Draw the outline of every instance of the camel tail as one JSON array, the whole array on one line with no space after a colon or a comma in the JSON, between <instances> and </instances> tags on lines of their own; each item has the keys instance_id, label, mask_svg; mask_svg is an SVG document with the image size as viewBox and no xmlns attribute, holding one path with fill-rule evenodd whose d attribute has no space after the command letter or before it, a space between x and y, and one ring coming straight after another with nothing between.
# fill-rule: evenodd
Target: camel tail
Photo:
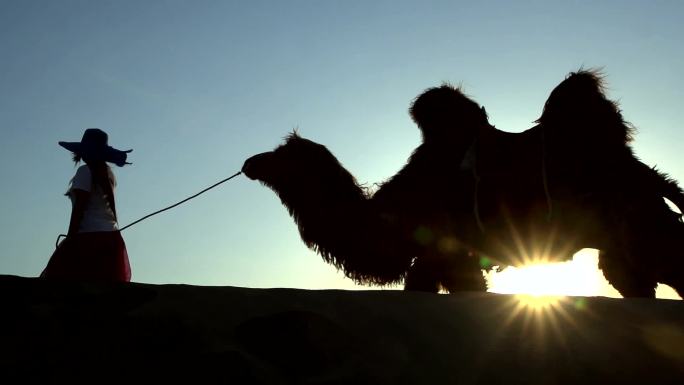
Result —
<instances>
[{"instance_id":1,"label":"camel tail","mask_svg":"<svg viewBox=\"0 0 684 385\"><path fill-rule=\"evenodd\" d=\"M663 197L667 199L674 204L679 211L680 217L684 212L684 192L675 179L674 179L667 174L659 171L654 167L651 169L657 179L657 183Z\"/></svg>"}]
</instances>

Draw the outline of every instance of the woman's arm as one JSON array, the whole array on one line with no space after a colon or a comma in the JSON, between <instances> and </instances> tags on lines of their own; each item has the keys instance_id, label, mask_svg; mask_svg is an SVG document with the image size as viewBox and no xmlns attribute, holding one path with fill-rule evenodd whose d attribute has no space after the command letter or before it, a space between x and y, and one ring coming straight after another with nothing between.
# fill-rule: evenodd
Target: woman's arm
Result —
<instances>
[{"instance_id":1,"label":"woman's arm","mask_svg":"<svg viewBox=\"0 0 684 385\"><path fill-rule=\"evenodd\" d=\"M72 210L68 232L67 237L74 235L78 232L83 216L85 211L86 205L90 196L90 192L84 190L78 189L72 189L71 193L73 194L73 203Z\"/></svg>"}]
</instances>

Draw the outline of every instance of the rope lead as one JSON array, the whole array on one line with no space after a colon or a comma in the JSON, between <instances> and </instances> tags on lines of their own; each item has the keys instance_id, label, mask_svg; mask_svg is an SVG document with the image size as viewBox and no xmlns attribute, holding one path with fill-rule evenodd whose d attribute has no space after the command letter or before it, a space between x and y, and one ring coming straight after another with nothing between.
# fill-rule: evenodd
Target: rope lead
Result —
<instances>
[{"instance_id":1,"label":"rope lead","mask_svg":"<svg viewBox=\"0 0 684 385\"><path fill-rule=\"evenodd\" d=\"M220 181L209 187L208 187L197 193L172 205L147 215L129 224L118 230L118 231L122 231L148 218L173 208L194 198L214 188L223 183L228 181L241 174L243 172L239 171L233 175ZM57 238L55 246L58 247L60 238L67 236L64 234L60 234Z\"/></svg>"}]
</instances>

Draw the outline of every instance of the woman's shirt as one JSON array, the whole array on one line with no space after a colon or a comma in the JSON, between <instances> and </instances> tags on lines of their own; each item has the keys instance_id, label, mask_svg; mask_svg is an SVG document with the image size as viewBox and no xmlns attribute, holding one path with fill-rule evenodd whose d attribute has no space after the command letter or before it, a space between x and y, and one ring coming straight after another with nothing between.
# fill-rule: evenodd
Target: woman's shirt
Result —
<instances>
[{"instance_id":1,"label":"woman's shirt","mask_svg":"<svg viewBox=\"0 0 684 385\"><path fill-rule=\"evenodd\" d=\"M99 185L93 185L92 177L90 168L86 165L82 165L77 170L75 175L72 180L69 195L73 206L75 197L72 191L77 189L90 192L90 196L85 209L78 232L88 232L117 231L118 229L114 214L108 204L104 193ZM112 182L112 192L116 185L114 176L110 169L108 168L109 177Z\"/></svg>"}]
</instances>

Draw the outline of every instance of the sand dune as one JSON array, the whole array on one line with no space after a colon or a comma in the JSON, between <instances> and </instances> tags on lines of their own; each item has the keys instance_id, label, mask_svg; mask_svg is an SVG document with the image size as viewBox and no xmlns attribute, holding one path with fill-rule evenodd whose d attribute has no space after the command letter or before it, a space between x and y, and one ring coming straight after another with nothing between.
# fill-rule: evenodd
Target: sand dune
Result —
<instances>
[{"instance_id":1,"label":"sand dune","mask_svg":"<svg viewBox=\"0 0 684 385\"><path fill-rule=\"evenodd\" d=\"M290 384L679 384L684 383L684 301L571 297L541 309L525 305L513 296L475 293L439 295L393 291L363 291L272 289L135 284L115 285L52 283L36 279L0 276L3 310L1 320L0 383L89 383Z\"/></svg>"}]
</instances>

